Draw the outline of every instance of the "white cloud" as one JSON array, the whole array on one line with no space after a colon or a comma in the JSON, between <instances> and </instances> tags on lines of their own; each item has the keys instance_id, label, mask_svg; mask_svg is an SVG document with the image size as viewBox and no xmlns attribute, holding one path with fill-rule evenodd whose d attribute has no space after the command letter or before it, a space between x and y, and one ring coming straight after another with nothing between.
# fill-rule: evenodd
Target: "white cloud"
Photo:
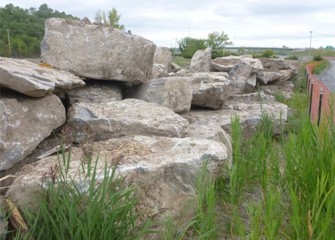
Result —
<instances>
[{"instance_id":1,"label":"white cloud","mask_svg":"<svg viewBox=\"0 0 335 240\"><path fill-rule=\"evenodd\" d=\"M214 0L185 0L181 1L171 0L157 0L153 1L133 0L97 0L93 1L85 0L60 0L56 1L46 0L3 0L2 6L10 3L25 8L34 7L38 8L41 4L46 3L52 8L80 17L86 16L93 20L95 13L98 9L109 10L114 6L121 15L121 23L137 35L141 35L153 41L157 44L170 47L176 45L176 40L189 35L198 38L206 38L207 34L213 31L223 31L229 35L235 46L251 46L280 47L284 45L291 47L309 47L309 31L313 31L313 47L335 45L335 34L332 20L335 10L335 0L325 0L321 2L309 0L283 0L279 1L247 0L224 1Z\"/></svg>"}]
</instances>

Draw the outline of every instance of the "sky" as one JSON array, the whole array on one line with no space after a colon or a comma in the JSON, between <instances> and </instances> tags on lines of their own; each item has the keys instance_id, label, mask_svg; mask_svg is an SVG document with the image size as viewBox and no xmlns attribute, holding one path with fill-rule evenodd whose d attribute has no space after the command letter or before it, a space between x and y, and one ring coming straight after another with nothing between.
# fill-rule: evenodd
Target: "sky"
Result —
<instances>
[{"instance_id":1,"label":"sky","mask_svg":"<svg viewBox=\"0 0 335 240\"><path fill-rule=\"evenodd\" d=\"M177 41L184 37L207 38L208 34L215 31L227 33L234 47L279 47L286 46L292 48L310 48L310 41L313 48L335 46L335 0L329 0L318 1L314 0L195 0L92 0L0 0L0 7L10 3L23 8L38 7L45 2L52 9L65 12L81 18L86 17L93 21L95 14L98 10L110 11L114 6L121 15L120 23L134 34L144 37L154 42L159 46L178 47Z\"/></svg>"}]
</instances>

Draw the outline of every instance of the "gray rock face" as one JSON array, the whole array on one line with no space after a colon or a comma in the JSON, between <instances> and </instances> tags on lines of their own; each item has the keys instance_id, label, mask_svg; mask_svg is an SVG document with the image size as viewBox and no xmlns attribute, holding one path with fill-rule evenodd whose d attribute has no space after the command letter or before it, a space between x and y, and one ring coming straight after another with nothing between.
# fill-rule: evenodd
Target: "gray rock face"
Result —
<instances>
[{"instance_id":1,"label":"gray rock face","mask_svg":"<svg viewBox=\"0 0 335 240\"><path fill-rule=\"evenodd\" d=\"M154 58L153 63L155 64L159 64L164 65L164 66L167 72L169 70L172 60L172 55L170 49L166 47L157 47L155 52L154 54Z\"/></svg>"},{"instance_id":2,"label":"gray rock face","mask_svg":"<svg viewBox=\"0 0 335 240\"><path fill-rule=\"evenodd\" d=\"M247 61L251 59L253 59L252 55L242 55L240 56L229 56L216 58L212 60L212 64L213 63L215 67L215 65L219 65L222 67L226 68L228 69L224 71L228 71L233 67L246 59Z\"/></svg>"},{"instance_id":3,"label":"gray rock face","mask_svg":"<svg viewBox=\"0 0 335 240\"><path fill-rule=\"evenodd\" d=\"M72 74L67 72L46 67L43 67L28 61L0 57L0 86L2 86L32 97L40 97L44 96L49 93L60 90L66 90L80 86L84 86L85 82L78 77Z\"/></svg>"},{"instance_id":4,"label":"gray rock face","mask_svg":"<svg viewBox=\"0 0 335 240\"><path fill-rule=\"evenodd\" d=\"M73 73L80 76L93 79L104 80L114 80L123 81L135 84L144 82L151 78L153 61L153 57L156 47L156 45L150 41L138 36L125 33L124 31L99 25L87 24L83 21L70 20L51 18L46 20L46 25L45 35L41 45L41 57L42 61L56 67Z\"/></svg>"},{"instance_id":5,"label":"gray rock face","mask_svg":"<svg viewBox=\"0 0 335 240\"><path fill-rule=\"evenodd\" d=\"M189 70L192 72L210 72L211 56L211 50L212 49L208 48L204 50L200 50L196 51L191 60L190 66Z\"/></svg>"},{"instance_id":6,"label":"gray rock face","mask_svg":"<svg viewBox=\"0 0 335 240\"><path fill-rule=\"evenodd\" d=\"M282 82L290 80L292 72L289 70L279 70L277 71L266 71L258 72L257 75L257 80L259 80L261 84L267 84L275 82Z\"/></svg>"},{"instance_id":7,"label":"gray rock face","mask_svg":"<svg viewBox=\"0 0 335 240\"><path fill-rule=\"evenodd\" d=\"M41 141L51 134L52 130L62 125L65 121L65 111L64 107L59 99L56 95L48 95L42 98L25 98L4 96L4 93L0 100L0 170L4 170L9 168L29 155L38 145Z\"/></svg>"},{"instance_id":8,"label":"gray rock face","mask_svg":"<svg viewBox=\"0 0 335 240\"><path fill-rule=\"evenodd\" d=\"M213 60L211 65L213 70L217 71L221 71L228 72L231 80L232 88L232 94L248 93L253 92L256 85L257 77L256 79L256 74L262 70L263 68L261 61L257 59L253 59L252 56L247 55L243 56L233 56L217 58Z\"/></svg>"},{"instance_id":9,"label":"gray rock face","mask_svg":"<svg viewBox=\"0 0 335 240\"><path fill-rule=\"evenodd\" d=\"M69 102L71 105L77 102L83 102L100 103L112 101L118 101L122 100L122 91L120 87L114 83L106 81L100 82L102 81L96 82L88 81L85 87L83 88L79 88L71 90L66 92L68 96L69 100Z\"/></svg>"},{"instance_id":10,"label":"gray rock face","mask_svg":"<svg viewBox=\"0 0 335 240\"><path fill-rule=\"evenodd\" d=\"M236 65L230 70L229 74L232 81L231 82L233 89L233 94L238 94L246 92L244 91L251 92L252 88L256 86L256 78L255 74L252 73L252 70L250 66L249 66L245 63L241 63L237 65Z\"/></svg>"},{"instance_id":11,"label":"gray rock face","mask_svg":"<svg viewBox=\"0 0 335 240\"><path fill-rule=\"evenodd\" d=\"M188 137L211 140L223 143L226 147L228 155L232 158L233 156L232 141L231 136L224 131L220 126L214 123L203 122L201 121L197 121L189 125L189 130Z\"/></svg>"},{"instance_id":12,"label":"gray rock face","mask_svg":"<svg viewBox=\"0 0 335 240\"><path fill-rule=\"evenodd\" d=\"M217 73L196 73L192 75L192 82L193 94L192 105L197 106L204 107L212 109L220 109L231 93L231 87L230 82L225 76L225 74Z\"/></svg>"},{"instance_id":13,"label":"gray rock face","mask_svg":"<svg viewBox=\"0 0 335 240\"><path fill-rule=\"evenodd\" d=\"M118 172L125 177L126 183L130 183L136 187L139 200L137 205L137 209L143 218L153 217L157 220L164 220L164 217L169 216L175 219L182 217L186 206L188 210L193 213L196 199L196 190L195 188L196 178L206 160L208 170L207 174L209 178L214 178L223 172L225 166L230 167L231 161L223 144L218 142L203 139L185 138L150 137L142 136L134 136L93 143L92 148L94 150L92 159L96 159L99 153L99 159L97 165L97 173L102 172L105 163L104 160L119 159L118 166ZM7 197L16 202L18 207L21 209L28 207L35 210L37 205L36 196L42 189L42 183L43 177L57 162L57 156L51 156L40 161L23 168L7 192ZM88 184L79 179L79 171L82 171L80 165L85 154L82 148L74 148L72 150L69 174L75 182L83 186ZM44 178L45 181L49 180Z\"/></svg>"},{"instance_id":14,"label":"gray rock face","mask_svg":"<svg viewBox=\"0 0 335 240\"><path fill-rule=\"evenodd\" d=\"M75 134L75 138L77 142L82 142L87 139L87 135L94 134L93 138L98 141L125 136L140 135L151 135L175 137L184 137L188 131L188 121L183 118L169 109L154 103L149 103L136 99L126 99L121 101L96 104L92 103L78 103L73 105L68 111L68 123L74 128Z\"/></svg>"},{"instance_id":15,"label":"gray rock face","mask_svg":"<svg viewBox=\"0 0 335 240\"><path fill-rule=\"evenodd\" d=\"M152 78L154 79L158 78L167 77L169 76L168 71L164 65L162 64L153 64L152 74Z\"/></svg>"},{"instance_id":16,"label":"gray rock face","mask_svg":"<svg viewBox=\"0 0 335 240\"><path fill-rule=\"evenodd\" d=\"M213 124L217 124L226 131L230 133L231 120L233 116L238 116L240 120L241 126L244 130L244 136L247 137L254 133L257 125L261 119L263 114L267 114L271 118L273 119L275 127L275 132L279 134L283 126L287 119L287 115L288 107L281 103L270 103L250 102L249 103L239 102L232 101L232 102L226 104L226 108L224 109L213 111L197 110L193 110L189 112L182 115L185 118L190 121L190 125L199 123L208 125Z\"/></svg>"},{"instance_id":17,"label":"gray rock face","mask_svg":"<svg viewBox=\"0 0 335 240\"><path fill-rule=\"evenodd\" d=\"M149 102L156 103L163 106L168 108L178 113L185 112L189 111L191 107L192 97L192 87L190 78L184 77L176 77L172 77L160 78L154 79L147 83L143 84L136 89L134 94L132 97L143 100Z\"/></svg>"}]
</instances>

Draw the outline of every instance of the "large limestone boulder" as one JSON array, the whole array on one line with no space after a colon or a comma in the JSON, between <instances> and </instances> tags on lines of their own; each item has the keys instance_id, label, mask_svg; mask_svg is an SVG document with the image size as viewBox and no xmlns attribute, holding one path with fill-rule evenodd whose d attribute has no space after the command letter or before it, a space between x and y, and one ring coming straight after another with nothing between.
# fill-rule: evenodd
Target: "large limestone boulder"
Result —
<instances>
[{"instance_id":1,"label":"large limestone boulder","mask_svg":"<svg viewBox=\"0 0 335 240\"><path fill-rule=\"evenodd\" d=\"M153 61L153 57L156 47L154 43L141 37L127 33L121 30L99 25L88 24L82 21L51 18L46 20L45 36L41 44L41 60L57 68L65 70L86 78L105 80L114 80L123 81L135 84L144 82L151 78Z\"/></svg>"},{"instance_id":2,"label":"large limestone boulder","mask_svg":"<svg viewBox=\"0 0 335 240\"><path fill-rule=\"evenodd\" d=\"M223 143L225 146L227 150L228 155L232 158L233 157L232 140L231 136L217 124L215 123L205 122L201 121L197 121L192 123L189 125L189 131L187 135L188 137L211 140Z\"/></svg>"},{"instance_id":3,"label":"large limestone boulder","mask_svg":"<svg viewBox=\"0 0 335 240\"><path fill-rule=\"evenodd\" d=\"M264 68L270 71L288 70L296 70L296 68L294 65L290 64L290 62L286 60L281 59L265 58L260 58L259 60L261 61Z\"/></svg>"},{"instance_id":4,"label":"large limestone boulder","mask_svg":"<svg viewBox=\"0 0 335 240\"><path fill-rule=\"evenodd\" d=\"M233 56L217 58L213 60L212 59L211 68L214 71L218 71L229 72L229 76L231 80L232 90L232 94L248 93L253 92L256 85L257 79L257 73L263 70L263 66L260 60L251 58L253 56L245 55L243 56Z\"/></svg>"},{"instance_id":5,"label":"large limestone boulder","mask_svg":"<svg viewBox=\"0 0 335 240\"><path fill-rule=\"evenodd\" d=\"M75 136L75 141L80 142L87 140L87 136L94 140L103 140L125 136L138 135L151 135L175 137L184 137L188 131L188 121L183 118L166 107L160 106L154 103L148 103L144 101L136 99L127 99L115 102L95 103L85 103L83 102L75 104L68 110L68 123L73 127Z\"/></svg>"},{"instance_id":6,"label":"large limestone boulder","mask_svg":"<svg viewBox=\"0 0 335 240\"><path fill-rule=\"evenodd\" d=\"M40 142L51 134L52 130L62 125L65 121L65 110L59 98L55 95L48 95L42 98L23 98L19 96L12 97L1 92L0 105L0 170L8 169L16 163L21 161L33 151L37 147Z\"/></svg>"},{"instance_id":7,"label":"large limestone boulder","mask_svg":"<svg viewBox=\"0 0 335 240\"><path fill-rule=\"evenodd\" d=\"M288 81L289 80L292 78L292 72L289 70L280 70L276 71L262 71L257 73L257 79L260 83L265 85L271 83Z\"/></svg>"},{"instance_id":8,"label":"large limestone boulder","mask_svg":"<svg viewBox=\"0 0 335 240\"><path fill-rule=\"evenodd\" d=\"M77 102L83 102L100 103L112 101L118 101L122 100L122 91L120 86L113 82L107 81L96 81L88 80L85 87L81 88L77 88L66 92L68 98L71 105Z\"/></svg>"},{"instance_id":9,"label":"large limestone boulder","mask_svg":"<svg viewBox=\"0 0 335 240\"><path fill-rule=\"evenodd\" d=\"M192 75L192 82L193 94L192 105L195 106L204 107L212 109L220 109L223 105L231 93L231 87L230 80L227 79L225 74L221 73L207 73L204 72L200 73L196 73Z\"/></svg>"},{"instance_id":10,"label":"large limestone boulder","mask_svg":"<svg viewBox=\"0 0 335 240\"><path fill-rule=\"evenodd\" d=\"M166 66L162 64L158 64L154 63L153 65L152 74L152 78L154 79L158 78L167 77L169 76L168 71L169 70L165 67Z\"/></svg>"},{"instance_id":11,"label":"large limestone boulder","mask_svg":"<svg viewBox=\"0 0 335 240\"><path fill-rule=\"evenodd\" d=\"M206 175L210 178L215 178L231 165L231 160L227 153L226 147L221 143L204 139L133 136L92 143L92 159L97 159L98 154L97 173L103 172L106 160L108 164L117 162L117 170L126 181L136 187L136 193L139 198L137 209L143 219L152 218L163 221L168 215L177 220L184 216L185 209L193 213L196 199L196 178L200 172L205 162L207 162L207 171ZM16 203L20 209L30 208L34 210L38 205L36 201L36 195L42 191L44 184L50 180L47 173L58 163L57 156L50 156L38 162L24 167L8 190L7 197ZM79 179L83 174L81 166L87 154L83 149L74 147L71 151L71 159L69 171L72 180L84 189L87 182ZM190 218L195 216L189 215Z\"/></svg>"},{"instance_id":12,"label":"large limestone boulder","mask_svg":"<svg viewBox=\"0 0 335 240\"><path fill-rule=\"evenodd\" d=\"M252 55L243 55L239 56L229 56L216 58L211 61L211 71L217 71L228 72L236 65L243 61L246 62L253 62L253 64L258 65L260 64L259 60L257 60L253 59ZM260 66L257 66L257 68L260 68Z\"/></svg>"},{"instance_id":13,"label":"large limestone boulder","mask_svg":"<svg viewBox=\"0 0 335 240\"><path fill-rule=\"evenodd\" d=\"M155 52L154 54L154 58L153 63L155 64L159 64L164 65L165 69L168 71L170 67L172 60L172 54L169 48L165 47L157 47Z\"/></svg>"},{"instance_id":14,"label":"large limestone boulder","mask_svg":"<svg viewBox=\"0 0 335 240\"><path fill-rule=\"evenodd\" d=\"M176 77L172 77L160 78L154 79L147 83L142 84L136 88L134 93L132 97L143 100L149 102L156 103L172 110L177 113L185 112L189 111L191 107L192 97L192 87L190 78L184 77Z\"/></svg>"},{"instance_id":15,"label":"large limestone boulder","mask_svg":"<svg viewBox=\"0 0 335 240\"><path fill-rule=\"evenodd\" d=\"M200 50L196 51L191 60L190 66L189 68L190 72L208 72L210 71L211 57L211 49L209 48L204 49L206 50Z\"/></svg>"},{"instance_id":16,"label":"large limestone boulder","mask_svg":"<svg viewBox=\"0 0 335 240\"><path fill-rule=\"evenodd\" d=\"M226 103L226 108L214 111L198 110L193 110L189 112L182 115L185 118L190 121L190 125L195 124L208 124L206 125L217 124L222 128L229 133L231 132L231 119L235 116L239 117L244 133L244 137L248 137L256 131L256 127L259 122L264 114L268 115L272 119L274 123L275 129L275 134L280 134L284 125L287 120L287 116L288 108L285 104L274 102L266 103L262 103L258 101L252 102L245 102L234 101Z\"/></svg>"},{"instance_id":17,"label":"large limestone boulder","mask_svg":"<svg viewBox=\"0 0 335 240\"><path fill-rule=\"evenodd\" d=\"M78 77L70 73L63 71L41 66L25 60L21 60L8 58L0 57L0 87L2 86L32 97L41 97L51 92L62 90L66 90L80 86L84 86L85 82Z\"/></svg>"}]
</instances>

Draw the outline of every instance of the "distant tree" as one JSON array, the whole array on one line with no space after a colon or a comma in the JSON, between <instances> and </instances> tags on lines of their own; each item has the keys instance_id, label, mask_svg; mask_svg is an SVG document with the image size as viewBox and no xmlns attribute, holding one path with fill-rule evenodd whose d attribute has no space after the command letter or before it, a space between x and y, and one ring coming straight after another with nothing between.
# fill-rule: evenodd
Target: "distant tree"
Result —
<instances>
[{"instance_id":1,"label":"distant tree","mask_svg":"<svg viewBox=\"0 0 335 240\"><path fill-rule=\"evenodd\" d=\"M206 47L206 40L204 39L197 39L189 37L185 37L179 41L178 42L180 52L182 57L187 58L192 58L192 57L197 50L205 49Z\"/></svg>"},{"instance_id":2,"label":"distant tree","mask_svg":"<svg viewBox=\"0 0 335 240\"><path fill-rule=\"evenodd\" d=\"M222 31L221 33L217 32L213 32L208 34L208 38L206 41L206 45L212 49L212 58L221 57L223 56L223 52L225 47L228 45L232 45L232 42L229 41L229 38L227 34L226 34Z\"/></svg>"},{"instance_id":3,"label":"distant tree","mask_svg":"<svg viewBox=\"0 0 335 240\"><path fill-rule=\"evenodd\" d=\"M124 25L120 25L119 23L121 16L114 7L113 9L107 12L99 10L96 13L95 18L95 22L101 24L107 25L118 29L125 30L125 29Z\"/></svg>"},{"instance_id":4,"label":"distant tree","mask_svg":"<svg viewBox=\"0 0 335 240\"><path fill-rule=\"evenodd\" d=\"M40 43L44 35L44 24L46 19L52 17L76 19L79 19L71 15L49 8L47 4L43 4L37 9L32 7L28 9L23 9L12 4L8 4L5 6L0 8L0 56L30 57L40 56Z\"/></svg>"}]
</instances>

